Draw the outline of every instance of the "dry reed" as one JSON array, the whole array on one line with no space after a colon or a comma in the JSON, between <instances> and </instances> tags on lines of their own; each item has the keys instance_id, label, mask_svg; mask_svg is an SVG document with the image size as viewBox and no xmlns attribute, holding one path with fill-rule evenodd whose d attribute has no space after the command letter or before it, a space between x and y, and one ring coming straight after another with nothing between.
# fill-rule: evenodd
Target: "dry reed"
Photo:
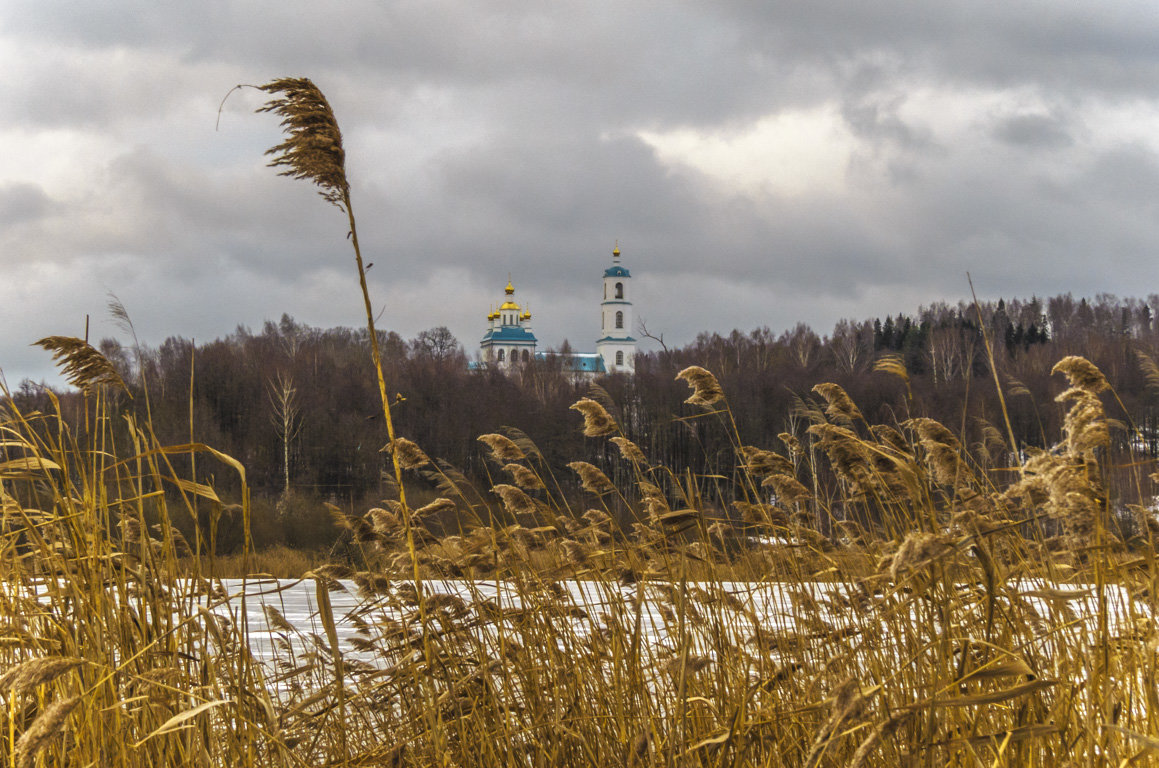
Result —
<instances>
[{"instance_id":1,"label":"dry reed","mask_svg":"<svg viewBox=\"0 0 1159 768\"><path fill-rule=\"evenodd\" d=\"M615 421L601 403L589 398L583 398L570 406L571 409L579 411L584 418L583 435L590 437L598 437L613 434L618 429Z\"/></svg>"}]
</instances>

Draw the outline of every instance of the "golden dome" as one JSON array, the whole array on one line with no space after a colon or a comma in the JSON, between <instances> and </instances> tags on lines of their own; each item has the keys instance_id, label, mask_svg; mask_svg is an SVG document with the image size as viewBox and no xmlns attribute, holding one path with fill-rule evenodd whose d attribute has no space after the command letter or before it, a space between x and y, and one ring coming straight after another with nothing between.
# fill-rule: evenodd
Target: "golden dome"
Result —
<instances>
[{"instance_id":1,"label":"golden dome","mask_svg":"<svg viewBox=\"0 0 1159 768\"><path fill-rule=\"evenodd\" d=\"M514 287L509 277L509 281L505 289L505 293L509 296L514 294Z\"/></svg>"},{"instance_id":2,"label":"golden dome","mask_svg":"<svg viewBox=\"0 0 1159 768\"><path fill-rule=\"evenodd\" d=\"M531 313L528 311L524 311L521 316L521 320L525 321L529 321L531 318Z\"/></svg>"},{"instance_id":3,"label":"golden dome","mask_svg":"<svg viewBox=\"0 0 1159 768\"><path fill-rule=\"evenodd\" d=\"M500 306L500 310L514 310L518 311L521 307L513 301L506 301Z\"/></svg>"}]
</instances>

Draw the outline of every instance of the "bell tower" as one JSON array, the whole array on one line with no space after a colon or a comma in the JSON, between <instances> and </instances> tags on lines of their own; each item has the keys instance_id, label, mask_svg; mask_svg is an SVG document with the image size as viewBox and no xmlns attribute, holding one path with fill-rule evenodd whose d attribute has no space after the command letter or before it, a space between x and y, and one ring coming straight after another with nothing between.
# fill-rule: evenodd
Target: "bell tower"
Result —
<instances>
[{"instance_id":1,"label":"bell tower","mask_svg":"<svg viewBox=\"0 0 1159 768\"><path fill-rule=\"evenodd\" d=\"M597 353L602 357L607 373L634 373L634 358L637 342L630 334L633 324L633 307L631 299L631 273L620 263L620 251L617 244L612 254L612 265L603 272L603 299L601 305L601 336L597 341Z\"/></svg>"}]
</instances>

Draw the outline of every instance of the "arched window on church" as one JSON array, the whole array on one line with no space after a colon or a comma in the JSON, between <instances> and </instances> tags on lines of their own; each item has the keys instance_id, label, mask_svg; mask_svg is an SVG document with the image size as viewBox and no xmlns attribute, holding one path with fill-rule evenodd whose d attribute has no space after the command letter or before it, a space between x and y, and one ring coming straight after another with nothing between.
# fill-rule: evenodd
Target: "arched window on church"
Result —
<instances>
[{"instance_id":1,"label":"arched window on church","mask_svg":"<svg viewBox=\"0 0 1159 768\"><path fill-rule=\"evenodd\" d=\"M530 359L529 351L525 349L522 352L522 362L527 363Z\"/></svg>"},{"instance_id":2,"label":"arched window on church","mask_svg":"<svg viewBox=\"0 0 1159 768\"><path fill-rule=\"evenodd\" d=\"M617 329L621 329L625 326L623 325L624 319L624 315L622 311L617 311L616 314L615 326Z\"/></svg>"},{"instance_id":3,"label":"arched window on church","mask_svg":"<svg viewBox=\"0 0 1159 768\"><path fill-rule=\"evenodd\" d=\"M624 363L624 353L621 351L617 351L615 358L615 364L618 366L622 366Z\"/></svg>"},{"instance_id":4,"label":"arched window on church","mask_svg":"<svg viewBox=\"0 0 1159 768\"><path fill-rule=\"evenodd\" d=\"M615 299L624 299L624 288L623 283L617 282L615 285Z\"/></svg>"},{"instance_id":5,"label":"arched window on church","mask_svg":"<svg viewBox=\"0 0 1159 768\"><path fill-rule=\"evenodd\" d=\"M497 361L502 364L505 360L505 350L499 349L497 357Z\"/></svg>"}]
</instances>

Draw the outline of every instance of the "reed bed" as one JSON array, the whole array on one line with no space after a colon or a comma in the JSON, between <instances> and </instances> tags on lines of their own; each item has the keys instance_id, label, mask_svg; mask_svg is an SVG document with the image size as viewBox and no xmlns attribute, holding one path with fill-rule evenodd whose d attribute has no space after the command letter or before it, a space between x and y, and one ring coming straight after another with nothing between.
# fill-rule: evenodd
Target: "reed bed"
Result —
<instances>
[{"instance_id":1,"label":"reed bed","mask_svg":"<svg viewBox=\"0 0 1159 768\"><path fill-rule=\"evenodd\" d=\"M395 444L407 482L438 486L445 495L415 511L395 497L360 515L335 514L360 549L356 566L331 564L311 570L313 613L309 622L287 621L277 599L284 582L240 586L208 577L188 554L206 543L186 541L167 521L176 504L195 516L221 503L212 488L179 476L170 459L194 453L244 477L244 467L204 445L158 446L147 425L110 419L108 381L91 384L85 424L69 426L60 415L3 410L0 690L6 718L0 741L8 765L515 765L536 766L1107 765L1148 764L1159 743L1156 725L1153 522L1142 509L1130 540L1111 518L1104 463L1110 437L1101 399L1106 381L1084 360L1069 357L1056 368L1066 378L1067 431L1056 450L1029 455L1012 480L999 486L946 427L924 419L870 426L837 387L818 386L815 424L783 438L784 452L736 444L736 470L727 474L732 510L704 500L698 479L650 463L602 405L589 398L576 403L585 430L612 445L632 481L618 487L593 463L570 465L585 494L577 507L525 435L482 435L495 470L493 488L483 491L406 441ZM691 387L690 410L731 430L727 399L708 371L683 371ZM452 535L436 534L424 522L454 512L463 525ZM355 591L355 607L335 613L332 594ZM120 427L130 434L131 455L116 454Z\"/></svg>"}]
</instances>

